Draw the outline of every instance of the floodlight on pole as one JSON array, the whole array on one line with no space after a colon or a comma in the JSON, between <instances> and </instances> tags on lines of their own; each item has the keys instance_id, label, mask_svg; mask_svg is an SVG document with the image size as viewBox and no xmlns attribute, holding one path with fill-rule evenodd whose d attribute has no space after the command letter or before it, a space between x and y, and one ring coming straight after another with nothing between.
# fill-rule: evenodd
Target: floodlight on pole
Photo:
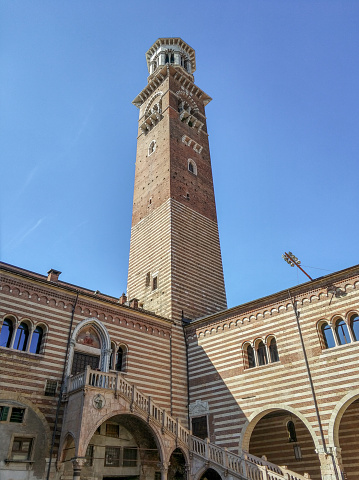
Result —
<instances>
[{"instance_id":1,"label":"floodlight on pole","mask_svg":"<svg viewBox=\"0 0 359 480\"><path fill-rule=\"evenodd\" d=\"M293 253L289 251L288 254L286 251L282 256L282 258L292 267L296 266L297 267L312 281L313 280L305 271L300 265L302 263L298 259Z\"/></svg>"}]
</instances>

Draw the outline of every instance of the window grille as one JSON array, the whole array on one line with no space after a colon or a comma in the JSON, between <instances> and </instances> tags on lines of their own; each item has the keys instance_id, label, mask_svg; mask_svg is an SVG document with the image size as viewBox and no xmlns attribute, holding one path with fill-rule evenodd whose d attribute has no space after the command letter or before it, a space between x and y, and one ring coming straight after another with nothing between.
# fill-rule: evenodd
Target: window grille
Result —
<instances>
[{"instance_id":1,"label":"window grille","mask_svg":"<svg viewBox=\"0 0 359 480\"><path fill-rule=\"evenodd\" d=\"M10 422L15 423L22 423L25 411L25 409L19 408L15 408L13 407L11 412L10 421Z\"/></svg>"},{"instance_id":2,"label":"window grille","mask_svg":"<svg viewBox=\"0 0 359 480\"><path fill-rule=\"evenodd\" d=\"M46 381L46 382L44 394L46 396L56 396L57 385L57 381L49 380Z\"/></svg>"},{"instance_id":3,"label":"window grille","mask_svg":"<svg viewBox=\"0 0 359 480\"><path fill-rule=\"evenodd\" d=\"M86 452L85 458L86 456L85 466L93 466L94 450L94 446L92 445L88 445Z\"/></svg>"},{"instance_id":4,"label":"window grille","mask_svg":"<svg viewBox=\"0 0 359 480\"><path fill-rule=\"evenodd\" d=\"M119 467L120 465L120 447L106 447L105 452L105 458L104 465L106 466L115 467Z\"/></svg>"},{"instance_id":5,"label":"window grille","mask_svg":"<svg viewBox=\"0 0 359 480\"><path fill-rule=\"evenodd\" d=\"M119 425L117 424L112 424L108 423L110 424L106 424L106 436L118 438L119 436Z\"/></svg>"}]
</instances>

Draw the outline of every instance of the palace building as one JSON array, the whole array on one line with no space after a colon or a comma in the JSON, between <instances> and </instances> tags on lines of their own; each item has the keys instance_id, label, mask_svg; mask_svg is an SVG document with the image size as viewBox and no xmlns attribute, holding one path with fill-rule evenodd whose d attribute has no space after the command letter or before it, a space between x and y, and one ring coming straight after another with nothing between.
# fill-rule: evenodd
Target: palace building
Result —
<instances>
[{"instance_id":1,"label":"palace building","mask_svg":"<svg viewBox=\"0 0 359 480\"><path fill-rule=\"evenodd\" d=\"M147 52L148 82L132 103L139 109L139 120L127 295L116 298L63 282L59 271L51 269L46 276L1 262L0 342L1 370L0 411L0 480L252 480L357 479L359 475L359 453L355 443L359 424L359 376L354 366L359 362L359 269L358 265L233 308L227 308L216 212L205 110L211 98L194 83L195 51L180 38L159 38Z\"/></svg>"}]
</instances>

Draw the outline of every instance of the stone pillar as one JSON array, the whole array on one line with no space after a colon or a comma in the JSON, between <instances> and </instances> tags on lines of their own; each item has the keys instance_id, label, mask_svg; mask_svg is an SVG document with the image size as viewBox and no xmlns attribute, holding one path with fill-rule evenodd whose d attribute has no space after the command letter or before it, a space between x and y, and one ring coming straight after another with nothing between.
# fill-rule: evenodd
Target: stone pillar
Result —
<instances>
[{"instance_id":1,"label":"stone pillar","mask_svg":"<svg viewBox=\"0 0 359 480\"><path fill-rule=\"evenodd\" d=\"M316 449L316 453L317 453L320 461L320 465L322 480L341 480L342 478L341 471L342 473L342 465L340 452L340 448L332 448L328 447L326 453L322 447Z\"/></svg>"},{"instance_id":2,"label":"stone pillar","mask_svg":"<svg viewBox=\"0 0 359 480\"><path fill-rule=\"evenodd\" d=\"M81 476L81 471L86 461L86 458L84 457L78 457L71 459L71 460L73 464L73 480L80 480Z\"/></svg>"},{"instance_id":3,"label":"stone pillar","mask_svg":"<svg viewBox=\"0 0 359 480\"><path fill-rule=\"evenodd\" d=\"M167 462L162 462L160 465L161 476L161 480L167 480L168 472L169 463Z\"/></svg>"},{"instance_id":4,"label":"stone pillar","mask_svg":"<svg viewBox=\"0 0 359 480\"><path fill-rule=\"evenodd\" d=\"M159 56L159 64L161 65L165 65L165 60L166 56L165 52L161 52Z\"/></svg>"},{"instance_id":5,"label":"stone pillar","mask_svg":"<svg viewBox=\"0 0 359 480\"><path fill-rule=\"evenodd\" d=\"M181 65L181 58L180 53L176 52L174 54L174 63L177 65Z\"/></svg>"}]
</instances>

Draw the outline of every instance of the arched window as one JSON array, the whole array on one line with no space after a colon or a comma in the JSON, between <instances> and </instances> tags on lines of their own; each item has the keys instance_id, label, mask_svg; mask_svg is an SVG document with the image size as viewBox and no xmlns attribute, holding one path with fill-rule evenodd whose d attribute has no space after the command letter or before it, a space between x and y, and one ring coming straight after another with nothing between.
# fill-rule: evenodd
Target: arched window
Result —
<instances>
[{"instance_id":1,"label":"arched window","mask_svg":"<svg viewBox=\"0 0 359 480\"><path fill-rule=\"evenodd\" d=\"M26 352L29 335L29 328L27 324L25 323L21 323L18 328L16 332L16 334L13 348L18 350L25 351Z\"/></svg>"},{"instance_id":2,"label":"arched window","mask_svg":"<svg viewBox=\"0 0 359 480\"><path fill-rule=\"evenodd\" d=\"M344 320L340 319L341 320L338 320L335 327L335 331L337 336L338 344L340 345L344 345L350 343L350 338L348 328Z\"/></svg>"},{"instance_id":3,"label":"arched window","mask_svg":"<svg viewBox=\"0 0 359 480\"><path fill-rule=\"evenodd\" d=\"M115 370L117 371L121 371L123 370L124 362L124 351L122 347L120 346L117 351L116 360Z\"/></svg>"},{"instance_id":4,"label":"arched window","mask_svg":"<svg viewBox=\"0 0 359 480\"><path fill-rule=\"evenodd\" d=\"M321 327L321 331L323 340L324 342L325 348L331 348L336 346L335 342L332 329L328 323L323 323Z\"/></svg>"},{"instance_id":5,"label":"arched window","mask_svg":"<svg viewBox=\"0 0 359 480\"><path fill-rule=\"evenodd\" d=\"M287 423L287 427L289 442L297 442L297 439L295 425L293 421L288 421Z\"/></svg>"},{"instance_id":6,"label":"arched window","mask_svg":"<svg viewBox=\"0 0 359 480\"><path fill-rule=\"evenodd\" d=\"M252 368L256 366L255 360L255 356L254 351L251 345L248 345L247 350L247 356L248 364L248 368Z\"/></svg>"},{"instance_id":7,"label":"arched window","mask_svg":"<svg viewBox=\"0 0 359 480\"><path fill-rule=\"evenodd\" d=\"M273 363L275 362L279 362L279 358L276 341L275 338L272 338L269 344L270 361Z\"/></svg>"},{"instance_id":8,"label":"arched window","mask_svg":"<svg viewBox=\"0 0 359 480\"><path fill-rule=\"evenodd\" d=\"M192 174L197 175L197 166L195 162L191 159L188 159L188 169Z\"/></svg>"},{"instance_id":9,"label":"arched window","mask_svg":"<svg viewBox=\"0 0 359 480\"><path fill-rule=\"evenodd\" d=\"M156 142L154 139L150 144L148 148L148 156L150 156L156 149Z\"/></svg>"},{"instance_id":10,"label":"arched window","mask_svg":"<svg viewBox=\"0 0 359 480\"><path fill-rule=\"evenodd\" d=\"M34 331L32 337L29 351L32 353L39 354L41 350L42 343L44 332L42 327L38 326L37 326Z\"/></svg>"},{"instance_id":11,"label":"arched window","mask_svg":"<svg viewBox=\"0 0 359 480\"><path fill-rule=\"evenodd\" d=\"M355 314L355 315L352 316L350 320L350 324L354 340L357 341L359 340L359 316Z\"/></svg>"},{"instance_id":12,"label":"arched window","mask_svg":"<svg viewBox=\"0 0 359 480\"><path fill-rule=\"evenodd\" d=\"M9 319L4 319L0 334L0 346L3 347L9 348L10 347L13 333L13 322Z\"/></svg>"},{"instance_id":13,"label":"arched window","mask_svg":"<svg viewBox=\"0 0 359 480\"><path fill-rule=\"evenodd\" d=\"M257 348L257 352L258 360L259 365L266 365L268 362L266 350L266 348L262 340L258 344Z\"/></svg>"}]
</instances>

